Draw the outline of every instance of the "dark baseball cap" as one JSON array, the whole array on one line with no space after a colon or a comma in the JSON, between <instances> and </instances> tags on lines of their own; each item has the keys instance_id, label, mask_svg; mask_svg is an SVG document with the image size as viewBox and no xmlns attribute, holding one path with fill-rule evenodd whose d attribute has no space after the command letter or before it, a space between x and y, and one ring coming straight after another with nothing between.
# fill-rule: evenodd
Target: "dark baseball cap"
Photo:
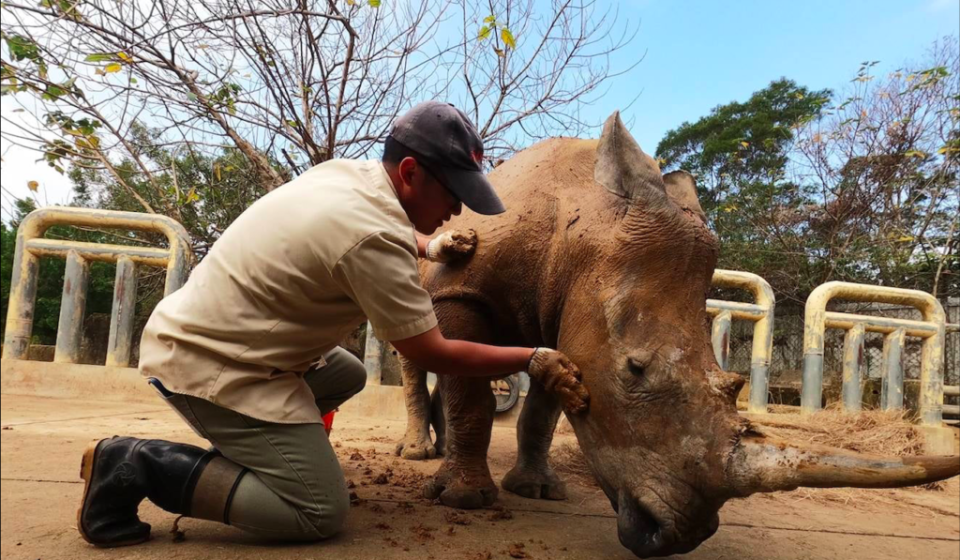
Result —
<instances>
[{"instance_id":1,"label":"dark baseball cap","mask_svg":"<svg viewBox=\"0 0 960 560\"><path fill-rule=\"evenodd\" d=\"M474 212L486 215L500 214L506 209L482 171L483 146L481 138L467 116L451 104L431 101L418 104L396 120L390 133L393 139L422 157L424 165L437 176L441 183Z\"/></svg>"}]
</instances>

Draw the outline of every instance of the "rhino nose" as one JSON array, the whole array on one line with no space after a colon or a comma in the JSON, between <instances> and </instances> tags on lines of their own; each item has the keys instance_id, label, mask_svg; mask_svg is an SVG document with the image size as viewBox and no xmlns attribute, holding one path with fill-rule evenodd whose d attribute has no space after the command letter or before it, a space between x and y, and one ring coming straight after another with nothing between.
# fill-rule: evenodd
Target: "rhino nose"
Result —
<instances>
[{"instance_id":1,"label":"rhino nose","mask_svg":"<svg viewBox=\"0 0 960 560\"><path fill-rule=\"evenodd\" d=\"M660 525L649 511L634 499L621 493L617 509L618 515L618 536L622 545L641 558L646 558L665 555L658 552L664 548L663 537Z\"/></svg>"},{"instance_id":2,"label":"rhino nose","mask_svg":"<svg viewBox=\"0 0 960 560\"><path fill-rule=\"evenodd\" d=\"M618 516L618 536L621 544L640 558L661 557L689 553L714 534L719 526L719 516L715 513L688 534L667 534L653 515L639 501L621 493L617 504Z\"/></svg>"}]
</instances>

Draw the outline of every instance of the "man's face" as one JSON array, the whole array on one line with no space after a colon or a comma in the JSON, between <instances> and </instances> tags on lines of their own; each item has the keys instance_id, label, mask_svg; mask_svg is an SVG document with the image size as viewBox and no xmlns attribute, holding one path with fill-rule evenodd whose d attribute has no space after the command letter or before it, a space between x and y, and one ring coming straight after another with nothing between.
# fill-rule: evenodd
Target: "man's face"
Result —
<instances>
[{"instance_id":1,"label":"man's face","mask_svg":"<svg viewBox=\"0 0 960 560\"><path fill-rule=\"evenodd\" d=\"M428 168L419 163L413 158L409 157L400 162L399 171L405 193L402 197L403 206L407 214L417 231L425 235L429 235L433 233L453 216L461 214L462 204L439 180Z\"/></svg>"}]
</instances>

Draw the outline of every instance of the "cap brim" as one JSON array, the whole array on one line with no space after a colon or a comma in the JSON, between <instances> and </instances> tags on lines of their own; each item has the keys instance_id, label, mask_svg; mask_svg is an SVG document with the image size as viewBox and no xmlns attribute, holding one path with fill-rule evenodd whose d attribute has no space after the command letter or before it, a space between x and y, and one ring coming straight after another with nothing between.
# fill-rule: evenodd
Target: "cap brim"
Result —
<instances>
[{"instance_id":1,"label":"cap brim","mask_svg":"<svg viewBox=\"0 0 960 560\"><path fill-rule=\"evenodd\" d=\"M497 195L493 187L482 172L447 167L437 170L443 177L444 185L460 199L470 210L483 215L495 215L505 212L506 208Z\"/></svg>"}]
</instances>

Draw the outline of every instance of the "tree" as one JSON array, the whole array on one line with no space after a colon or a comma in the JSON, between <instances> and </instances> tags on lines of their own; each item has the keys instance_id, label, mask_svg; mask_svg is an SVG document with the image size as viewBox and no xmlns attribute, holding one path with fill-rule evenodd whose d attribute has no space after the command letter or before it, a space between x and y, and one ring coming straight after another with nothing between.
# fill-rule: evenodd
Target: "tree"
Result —
<instances>
[{"instance_id":1,"label":"tree","mask_svg":"<svg viewBox=\"0 0 960 560\"><path fill-rule=\"evenodd\" d=\"M796 139L796 127L819 117L829 102L831 94L829 90L812 91L787 79L780 79L754 94L745 102L733 102L714 108L710 114L693 123L686 123L668 132L658 146L656 153L665 170L682 169L696 175L700 202L722 245L720 267L755 272L773 282L783 290L791 290L797 271L784 269L767 245L767 231L757 222L773 207L790 207L797 204L797 186L786 179L790 151Z\"/></svg>"},{"instance_id":2,"label":"tree","mask_svg":"<svg viewBox=\"0 0 960 560\"><path fill-rule=\"evenodd\" d=\"M796 216L794 246L802 242L813 260L815 279L862 279L879 284L921 289L937 294L960 295L960 265L957 261L960 211L960 50L956 36L935 42L925 58L881 77L871 74L877 62L864 62L843 98L830 112L802 127L795 154L797 180L807 185L807 203Z\"/></svg>"},{"instance_id":3,"label":"tree","mask_svg":"<svg viewBox=\"0 0 960 560\"><path fill-rule=\"evenodd\" d=\"M724 105L694 124L686 123L666 136L657 151L667 169L682 168L697 174L702 202L721 241L720 267L753 271L770 281L782 302L801 305L814 287L832 279L926 290L934 294L960 294L960 241L958 172L960 161L960 72L957 38L948 38L934 44L925 59L880 77L871 74L877 62L865 62L846 90L835 96L828 91L812 92L784 79L753 95L748 102Z\"/></svg>"},{"instance_id":4,"label":"tree","mask_svg":"<svg viewBox=\"0 0 960 560\"><path fill-rule=\"evenodd\" d=\"M158 176L171 171L163 159L147 158L137 129L150 129L153 145L198 160L219 158L225 149L236 155L234 165L267 192L307 167L335 157L364 157L382 141L396 115L421 99L447 99L458 103L479 125L490 163L534 139L559 134L575 135L590 125L577 118L578 111L624 70L611 69L608 55L629 45L635 34L609 14L598 14L592 1L552 0L545 11L535 14L533 2L517 0L399 3L271 0L251 4L237 0L150 0L143 2L45 0L34 6L4 1L2 90L41 110L18 119L4 114L2 134L7 141L39 151L51 166L64 171L70 166L107 172L145 212L159 212L181 220L182 196L192 185L170 190ZM149 197L129 183L133 175L151 190ZM133 165L130 170L117 169L119 158Z\"/></svg>"}]
</instances>

